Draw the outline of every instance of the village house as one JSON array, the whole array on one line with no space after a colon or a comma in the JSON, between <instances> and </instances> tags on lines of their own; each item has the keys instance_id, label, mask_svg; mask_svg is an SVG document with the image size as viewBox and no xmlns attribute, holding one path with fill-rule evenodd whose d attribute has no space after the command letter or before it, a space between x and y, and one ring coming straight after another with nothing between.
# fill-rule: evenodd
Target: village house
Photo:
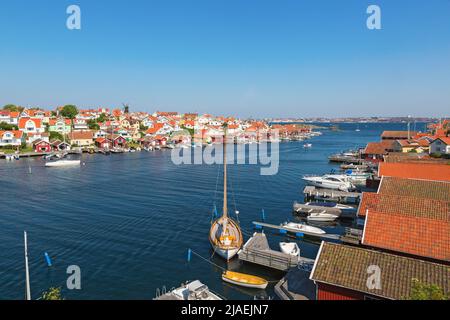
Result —
<instances>
[{"instance_id":1,"label":"village house","mask_svg":"<svg viewBox=\"0 0 450 320\"><path fill-rule=\"evenodd\" d=\"M93 136L93 132L89 130L82 130L80 131L72 131L68 136L71 144L75 146L82 147L88 147L94 144Z\"/></svg>"},{"instance_id":2,"label":"village house","mask_svg":"<svg viewBox=\"0 0 450 320\"><path fill-rule=\"evenodd\" d=\"M41 139L37 139L32 143L33 147L35 153L47 153L52 151L52 145L47 141Z\"/></svg>"},{"instance_id":3,"label":"village house","mask_svg":"<svg viewBox=\"0 0 450 320\"><path fill-rule=\"evenodd\" d=\"M111 140L112 138L112 146L115 148L125 148L127 145L127 139L122 136L117 134L113 134Z\"/></svg>"},{"instance_id":4,"label":"village house","mask_svg":"<svg viewBox=\"0 0 450 320\"><path fill-rule=\"evenodd\" d=\"M429 150L430 154L434 154L443 155L443 154L448 155L450 154L450 137L439 137L431 142L430 145Z\"/></svg>"},{"instance_id":5,"label":"village house","mask_svg":"<svg viewBox=\"0 0 450 320\"><path fill-rule=\"evenodd\" d=\"M21 145L24 141L24 134L22 131L18 130L13 130L9 131L0 131L0 147L5 147L9 146L16 147L20 147Z\"/></svg>"},{"instance_id":6,"label":"village house","mask_svg":"<svg viewBox=\"0 0 450 320\"><path fill-rule=\"evenodd\" d=\"M70 119L59 118L57 119L50 119L49 122L49 129L47 129L51 132L58 132L62 134L67 134L72 131L71 130L72 128Z\"/></svg>"},{"instance_id":7,"label":"village house","mask_svg":"<svg viewBox=\"0 0 450 320\"><path fill-rule=\"evenodd\" d=\"M450 293L450 266L433 262L394 254L377 250L327 242L323 241L321 245L311 273L310 278L317 285L316 300L377 300L381 299L398 300L405 300L409 298L415 279L427 285L436 285L443 289L445 294ZM382 273L379 278L380 283L368 284L368 276L380 269Z\"/></svg>"},{"instance_id":8,"label":"village house","mask_svg":"<svg viewBox=\"0 0 450 320\"><path fill-rule=\"evenodd\" d=\"M0 123L4 122L5 123L13 125L18 125L18 122L20 114L19 112L12 112L8 110L0 110Z\"/></svg>"},{"instance_id":9,"label":"village house","mask_svg":"<svg viewBox=\"0 0 450 320\"><path fill-rule=\"evenodd\" d=\"M362 158L365 160L373 162L378 162L383 161L383 157L389 153L395 151L395 147L394 146L396 142L397 141L391 140L383 140L385 141L377 142L369 142L364 149L361 154Z\"/></svg>"},{"instance_id":10,"label":"village house","mask_svg":"<svg viewBox=\"0 0 450 320\"><path fill-rule=\"evenodd\" d=\"M100 137L96 139L95 140L95 146L101 149L110 149L112 145L111 140L107 138Z\"/></svg>"},{"instance_id":11,"label":"village house","mask_svg":"<svg viewBox=\"0 0 450 320\"><path fill-rule=\"evenodd\" d=\"M45 128L42 124L42 120L37 118L30 118L26 117L24 118L20 118L18 124L18 128L26 134L28 135L31 134L37 134L45 132Z\"/></svg>"},{"instance_id":12,"label":"village house","mask_svg":"<svg viewBox=\"0 0 450 320\"><path fill-rule=\"evenodd\" d=\"M56 140L52 142L51 143L53 151L61 151L70 150L70 144L66 142L58 140Z\"/></svg>"},{"instance_id":13,"label":"village house","mask_svg":"<svg viewBox=\"0 0 450 320\"><path fill-rule=\"evenodd\" d=\"M77 118L73 119L73 130L88 130L87 120L83 118Z\"/></svg>"}]
</instances>

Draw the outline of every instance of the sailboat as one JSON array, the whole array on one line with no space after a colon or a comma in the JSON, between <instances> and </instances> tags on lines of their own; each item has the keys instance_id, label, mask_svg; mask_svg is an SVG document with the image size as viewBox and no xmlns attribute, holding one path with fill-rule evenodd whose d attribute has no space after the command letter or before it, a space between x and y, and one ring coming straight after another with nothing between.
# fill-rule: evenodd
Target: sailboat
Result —
<instances>
[{"instance_id":1,"label":"sailboat","mask_svg":"<svg viewBox=\"0 0 450 320\"><path fill-rule=\"evenodd\" d=\"M226 150L226 127L225 129L223 147L223 166L224 170L223 203L223 212L222 216L212 222L209 234L209 240L215 252L228 261L234 257L240 249L243 243L243 238L241 230L238 223L230 217L228 216L227 199L227 173Z\"/></svg>"}]
</instances>

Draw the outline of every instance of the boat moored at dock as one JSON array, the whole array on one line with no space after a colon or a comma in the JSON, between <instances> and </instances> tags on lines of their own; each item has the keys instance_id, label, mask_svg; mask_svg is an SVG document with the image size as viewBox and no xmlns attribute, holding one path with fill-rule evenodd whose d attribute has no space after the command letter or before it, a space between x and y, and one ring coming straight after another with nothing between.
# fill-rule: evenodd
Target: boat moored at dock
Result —
<instances>
[{"instance_id":1,"label":"boat moored at dock","mask_svg":"<svg viewBox=\"0 0 450 320\"><path fill-rule=\"evenodd\" d=\"M252 275L241 273L230 271L225 271L222 275L222 280L229 283L249 288L260 289L264 289L268 286L268 281L260 277Z\"/></svg>"},{"instance_id":2,"label":"boat moored at dock","mask_svg":"<svg viewBox=\"0 0 450 320\"><path fill-rule=\"evenodd\" d=\"M346 175L341 175L327 174L320 176L304 176L302 179L309 185L321 188L332 189L343 191L349 191L354 189L354 185L351 183Z\"/></svg>"},{"instance_id":3,"label":"boat moored at dock","mask_svg":"<svg viewBox=\"0 0 450 320\"><path fill-rule=\"evenodd\" d=\"M157 294L157 297L153 300L182 300L180 301L187 300L191 301L200 300L224 300L216 294L210 291L208 287L204 284L198 280L194 280L196 281L189 282L185 284L178 288L171 290L170 292L164 293L161 295Z\"/></svg>"},{"instance_id":4,"label":"boat moored at dock","mask_svg":"<svg viewBox=\"0 0 450 320\"><path fill-rule=\"evenodd\" d=\"M326 233L325 231L319 228L300 223L290 222L285 222L280 226L286 229L288 231L294 232L298 232L303 233L301 232L306 232L310 234L322 235Z\"/></svg>"},{"instance_id":5,"label":"boat moored at dock","mask_svg":"<svg viewBox=\"0 0 450 320\"><path fill-rule=\"evenodd\" d=\"M299 257L300 255L300 249L297 243L293 242L280 242L280 244L279 244L281 252L288 254L292 256Z\"/></svg>"}]
</instances>

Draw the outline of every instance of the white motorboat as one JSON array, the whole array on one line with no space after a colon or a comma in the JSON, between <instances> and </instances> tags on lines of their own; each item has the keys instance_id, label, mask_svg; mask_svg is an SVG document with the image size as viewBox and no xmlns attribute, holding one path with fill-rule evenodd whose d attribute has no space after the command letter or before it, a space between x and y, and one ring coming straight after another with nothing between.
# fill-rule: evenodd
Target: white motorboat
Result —
<instances>
[{"instance_id":1,"label":"white motorboat","mask_svg":"<svg viewBox=\"0 0 450 320\"><path fill-rule=\"evenodd\" d=\"M297 244L298 243L292 242L289 243L285 242L280 242L279 247L280 245L280 249L283 253L298 257L300 256L300 250Z\"/></svg>"},{"instance_id":2,"label":"white motorboat","mask_svg":"<svg viewBox=\"0 0 450 320\"><path fill-rule=\"evenodd\" d=\"M287 222L281 225L281 226L285 228L286 230L296 232L304 232L321 235L326 233L325 231L319 228L311 226L304 224L291 222Z\"/></svg>"},{"instance_id":3,"label":"white motorboat","mask_svg":"<svg viewBox=\"0 0 450 320\"><path fill-rule=\"evenodd\" d=\"M302 146L305 148L312 148L312 144L311 143L307 143Z\"/></svg>"},{"instance_id":4,"label":"white motorboat","mask_svg":"<svg viewBox=\"0 0 450 320\"><path fill-rule=\"evenodd\" d=\"M72 160L62 159L60 160L52 161L45 163L45 166L48 167L61 167L76 166L80 166L81 162L80 160Z\"/></svg>"},{"instance_id":5,"label":"white motorboat","mask_svg":"<svg viewBox=\"0 0 450 320\"><path fill-rule=\"evenodd\" d=\"M307 216L307 220L310 221L328 222L335 221L338 217L339 216L323 212L319 212L321 213L311 213Z\"/></svg>"},{"instance_id":6,"label":"white motorboat","mask_svg":"<svg viewBox=\"0 0 450 320\"><path fill-rule=\"evenodd\" d=\"M354 189L353 183L351 183L346 175L334 175L329 174L321 176L304 176L302 179L310 185L315 186L321 188L333 189L343 191L348 191Z\"/></svg>"},{"instance_id":7,"label":"white motorboat","mask_svg":"<svg viewBox=\"0 0 450 320\"><path fill-rule=\"evenodd\" d=\"M326 207L338 209L343 210L354 210L355 208L349 205L338 203L331 202L327 202L323 201L324 202L306 202L305 205L313 208L316 207Z\"/></svg>"},{"instance_id":8,"label":"white motorboat","mask_svg":"<svg viewBox=\"0 0 450 320\"><path fill-rule=\"evenodd\" d=\"M159 295L154 299L157 300L217 300L224 300L216 294L210 291L208 287L204 284L198 280L196 280L185 284L178 288L174 289L169 292Z\"/></svg>"}]
</instances>

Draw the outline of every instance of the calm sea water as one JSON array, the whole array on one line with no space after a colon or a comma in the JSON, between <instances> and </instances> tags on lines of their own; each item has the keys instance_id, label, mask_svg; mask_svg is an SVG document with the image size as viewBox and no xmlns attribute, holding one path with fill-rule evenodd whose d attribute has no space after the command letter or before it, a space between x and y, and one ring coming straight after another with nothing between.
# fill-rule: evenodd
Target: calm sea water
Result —
<instances>
[{"instance_id":1,"label":"calm sea water","mask_svg":"<svg viewBox=\"0 0 450 320\"><path fill-rule=\"evenodd\" d=\"M70 265L80 265L82 275L81 290L62 290L66 299L152 299L157 288L177 286L187 280L199 279L216 292L230 299L253 299L254 292L224 284L221 280L221 269L194 256L191 262L187 262L188 247L205 257L210 257L212 253L207 237L214 203L221 207L221 186L216 193L217 176L221 169L217 166L197 165L176 166L170 161L170 150L106 156L98 155L83 155L84 166L64 169L44 167L43 159L26 159L9 163L0 161L0 299L23 299L25 284L23 249L23 231L27 229L32 297L37 299L43 290L53 286L65 287L67 277L66 268ZM234 197L230 194L230 211L239 210L241 224L247 238L253 232L251 222L260 219L264 207L267 222L278 224L292 218L291 210L293 201L302 199L300 192L304 186L301 179L303 174L326 173L337 166L328 163L327 156L333 153L363 145L370 141L377 141L382 130L406 130L406 124L360 124L361 132L355 132L356 124L340 124L341 131L322 130L324 134L311 140L313 148L305 151L302 142L280 143L280 172L273 176L261 176L259 165L230 165L229 172ZM283 274L232 260L228 268L261 275L271 280L278 280ZM299 241L303 256L314 258L318 248L318 243ZM278 249L278 242L285 240L284 236L268 233L271 246ZM339 233L344 229L342 225L328 228L328 232ZM47 251L54 265L48 269L44 257ZM266 291L257 293L275 297L272 285ZM214 263L226 268L226 263L219 258L213 257Z\"/></svg>"}]
</instances>

